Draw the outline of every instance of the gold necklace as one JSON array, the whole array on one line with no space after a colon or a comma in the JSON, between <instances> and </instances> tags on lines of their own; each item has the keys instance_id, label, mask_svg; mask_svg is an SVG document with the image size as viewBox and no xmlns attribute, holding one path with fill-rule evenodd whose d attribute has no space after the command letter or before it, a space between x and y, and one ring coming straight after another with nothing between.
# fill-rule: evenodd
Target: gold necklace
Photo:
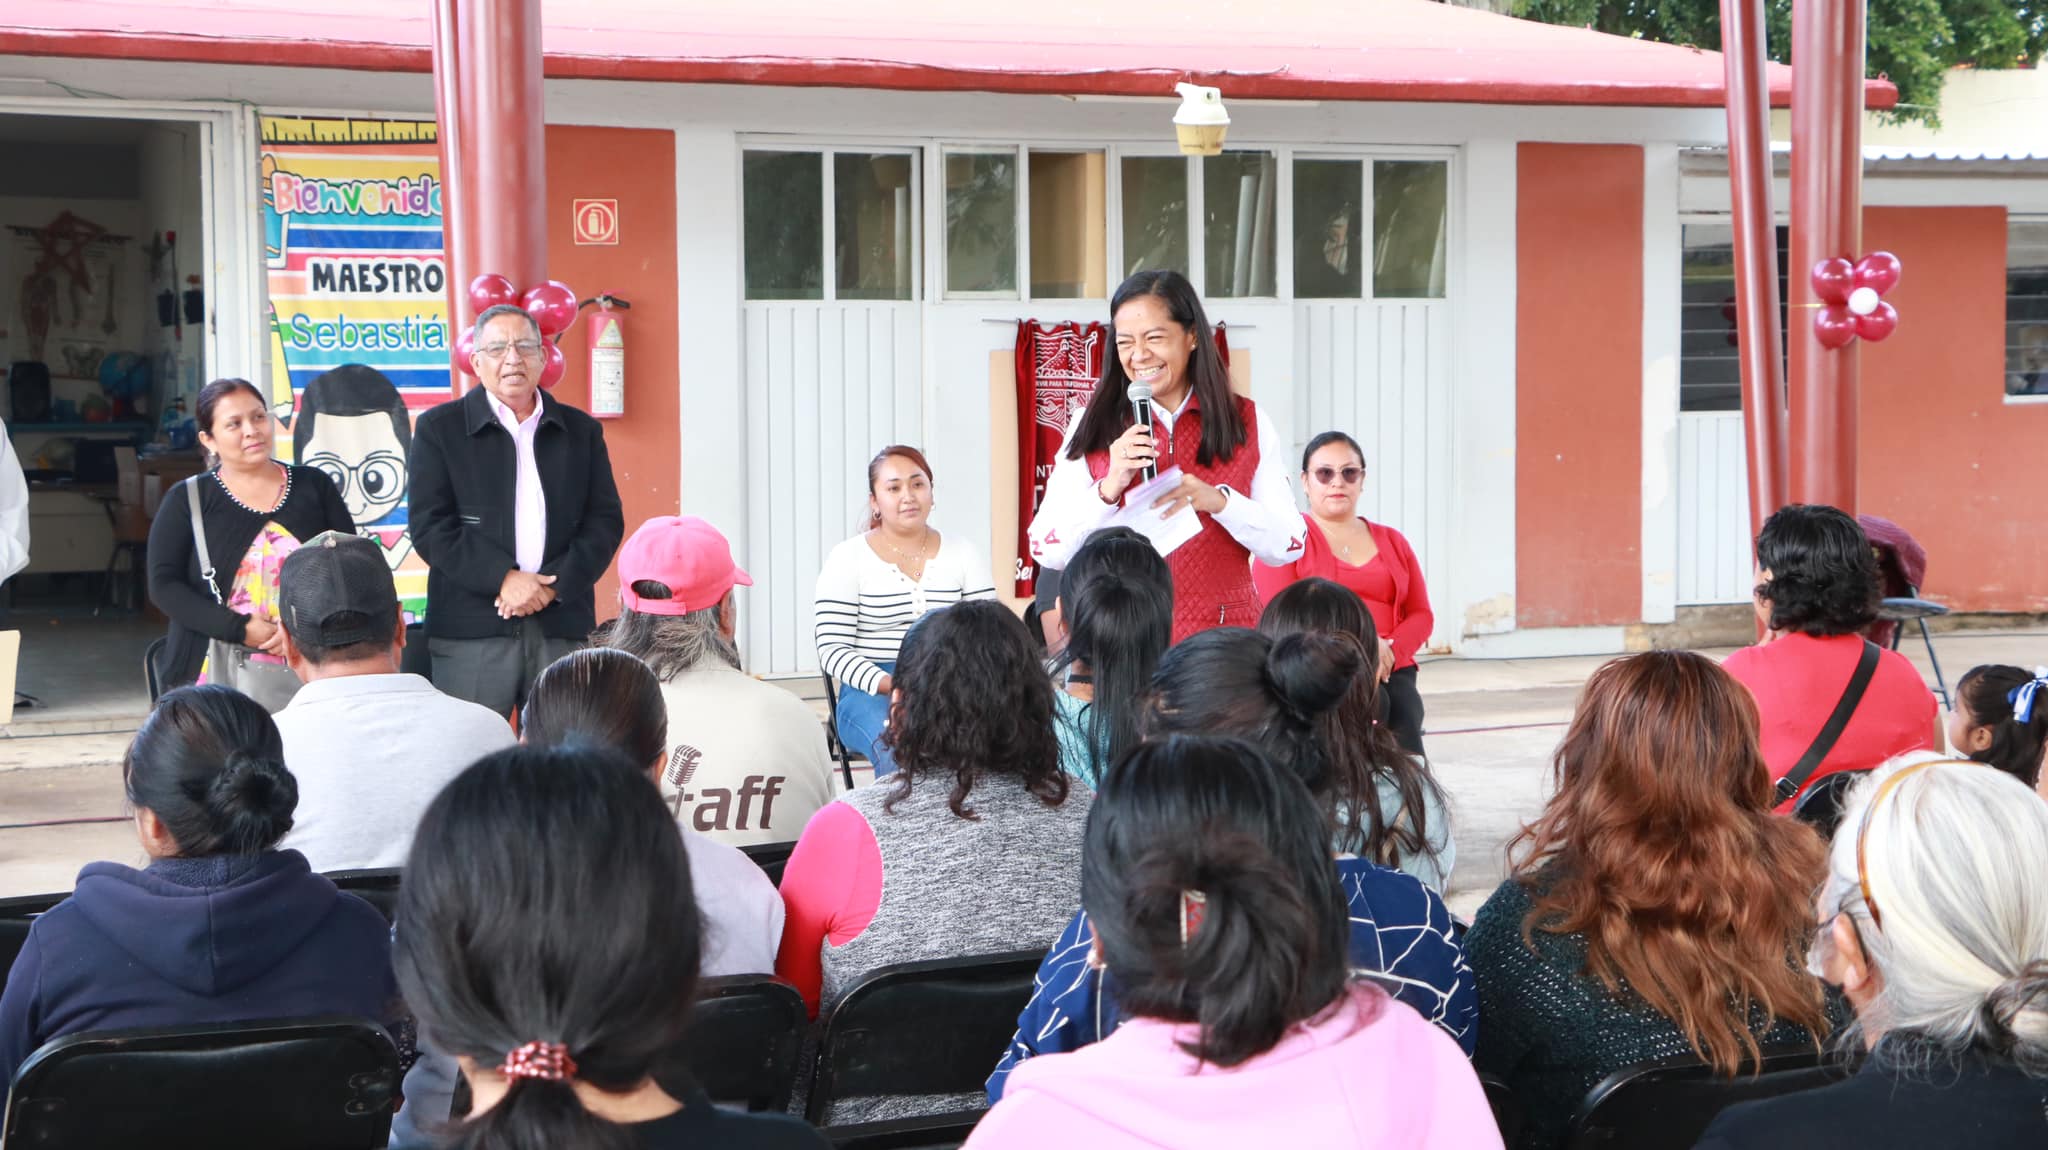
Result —
<instances>
[{"instance_id":1,"label":"gold necklace","mask_svg":"<svg viewBox=\"0 0 2048 1150\"><path fill-rule=\"evenodd\" d=\"M900 562L908 560L922 563L926 557L924 553L930 538L931 530L927 524L915 554L907 554L892 541L886 531L880 532L883 536L884 542L897 557Z\"/></svg>"}]
</instances>

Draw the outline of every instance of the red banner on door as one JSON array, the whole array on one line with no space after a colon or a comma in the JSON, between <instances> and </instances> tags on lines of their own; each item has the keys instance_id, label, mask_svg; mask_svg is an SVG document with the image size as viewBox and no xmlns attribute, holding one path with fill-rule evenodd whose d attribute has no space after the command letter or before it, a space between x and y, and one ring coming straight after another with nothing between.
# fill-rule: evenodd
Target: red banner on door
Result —
<instances>
[{"instance_id":1,"label":"red banner on door","mask_svg":"<svg viewBox=\"0 0 2048 1150\"><path fill-rule=\"evenodd\" d=\"M1015 356L1019 437L1019 529L1017 547L1015 594L1026 599L1033 595L1037 568L1030 558L1028 527L1043 497L1045 485L1055 465L1062 438L1074 412L1085 406L1101 374L1107 331L1101 323L1082 325L1070 322L1042 328L1035 319L1019 322Z\"/></svg>"}]
</instances>

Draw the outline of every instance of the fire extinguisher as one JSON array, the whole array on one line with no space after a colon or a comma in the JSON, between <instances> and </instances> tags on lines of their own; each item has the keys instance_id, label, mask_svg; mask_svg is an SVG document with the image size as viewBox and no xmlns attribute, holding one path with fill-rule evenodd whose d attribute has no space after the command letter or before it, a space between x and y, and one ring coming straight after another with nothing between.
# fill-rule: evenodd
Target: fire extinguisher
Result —
<instances>
[{"instance_id":1,"label":"fire extinguisher","mask_svg":"<svg viewBox=\"0 0 2048 1150\"><path fill-rule=\"evenodd\" d=\"M621 311L630 307L628 300L604 292L583 305L595 304L598 308L587 325L590 415L599 418L618 418L624 416L625 349Z\"/></svg>"}]
</instances>

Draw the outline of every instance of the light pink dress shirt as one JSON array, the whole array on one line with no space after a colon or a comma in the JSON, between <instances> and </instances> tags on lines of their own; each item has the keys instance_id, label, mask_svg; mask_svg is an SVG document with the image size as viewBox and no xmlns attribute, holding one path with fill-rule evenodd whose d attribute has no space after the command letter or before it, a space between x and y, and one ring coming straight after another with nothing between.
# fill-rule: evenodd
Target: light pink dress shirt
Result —
<instances>
[{"instance_id":1,"label":"light pink dress shirt","mask_svg":"<svg viewBox=\"0 0 2048 1150\"><path fill-rule=\"evenodd\" d=\"M534 449L538 424L547 399L538 393L533 411L524 421L518 420L513 412L494 395L488 395L489 402L501 425L512 435L515 446L515 561L519 570L529 573L539 573L544 557L546 522L545 499L536 463Z\"/></svg>"}]
</instances>

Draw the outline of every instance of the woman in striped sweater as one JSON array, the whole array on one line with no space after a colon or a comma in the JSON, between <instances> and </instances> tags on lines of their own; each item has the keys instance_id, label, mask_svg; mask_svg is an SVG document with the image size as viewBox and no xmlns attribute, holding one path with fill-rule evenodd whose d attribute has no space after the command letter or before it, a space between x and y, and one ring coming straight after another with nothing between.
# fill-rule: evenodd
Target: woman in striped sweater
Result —
<instances>
[{"instance_id":1,"label":"woman in striped sweater","mask_svg":"<svg viewBox=\"0 0 2048 1150\"><path fill-rule=\"evenodd\" d=\"M995 597L990 568L979 552L966 540L942 537L927 521L934 502L931 467L922 453L912 446L892 445L884 448L868 465L870 515L866 531L832 549L816 583L816 640L820 667L839 684L836 729L844 746L866 755L880 779L896 769L892 756L877 743L887 720L894 665L904 634L925 613L963 600Z\"/></svg>"}]
</instances>

